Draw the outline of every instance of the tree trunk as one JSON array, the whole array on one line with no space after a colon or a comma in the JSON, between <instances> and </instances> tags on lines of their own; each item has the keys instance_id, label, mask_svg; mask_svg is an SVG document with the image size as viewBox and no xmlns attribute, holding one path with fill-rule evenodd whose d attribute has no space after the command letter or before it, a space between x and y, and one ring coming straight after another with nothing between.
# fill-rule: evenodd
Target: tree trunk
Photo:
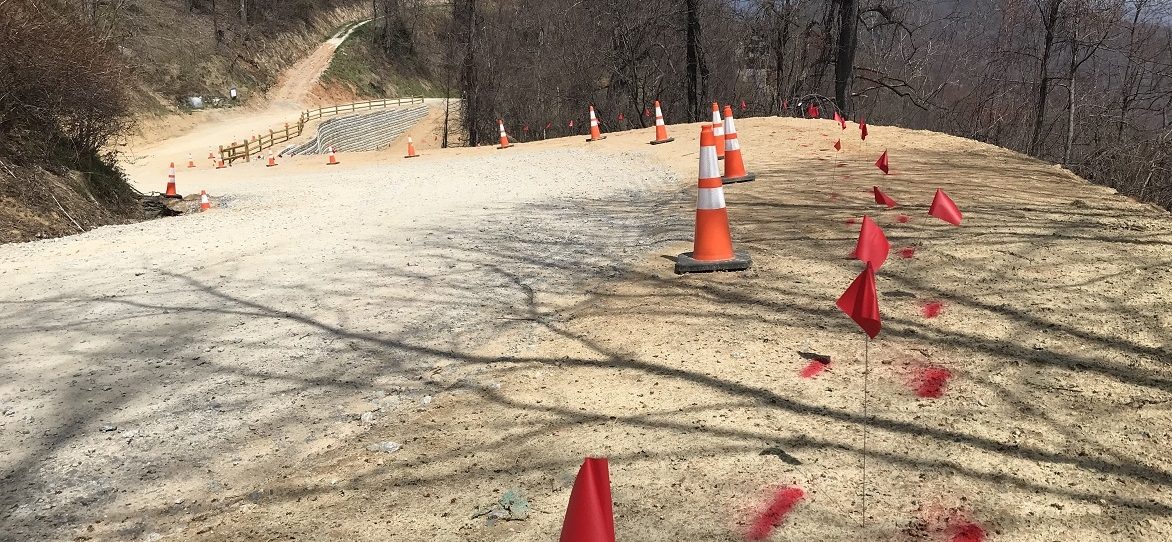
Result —
<instances>
[{"instance_id":1,"label":"tree trunk","mask_svg":"<svg viewBox=\"0 0 1172 542\"><path fill-rule=\"evenodd\" d=\"M697 84L699 76L699 47L700 32L699 19L697 11L697 0L686 0L686 46L687 82L686 89L691 122L703 120Z\"/></svg>"},{"instance_id":2,"label":"tree trunk","mask_svg":"<svg viewBox=\"0 0 1172 542\"><path fill-rule=\"evenodd\" d=\"M1062 163L1069 168L1070 164L1075 133L1075 114L1076 110L1075 99L1075 77L1078 66L1077 58L1077 50L1078 30L1076 25L1070 39L1070 61L1067 82L1068 106L1067 131Z\"/></svg>"},{"instance_id":3,"label":"tree trunk","mask_svg":"<svg viewBox=\"0 0 1172 542\"><path fill-rule=\"evenodd\" d=\"M1055 29L1058 17L1058 12L1063 0L1049 0L1042 15L1043 23L1045 30L1043 48L1039 69L1039 78L1038 91L1036 99L1036 112L1028 147L1028 154L1037 156L1041 133L1045 118L1049 89L1050 79L1048 69L1048 64L1052 53L1055 36Z\"/></svg>"},{"instance_id":4,"label":"tree trunk","mask_svg":"<svg viewBox=\"0 0 1172 542\"><path fill-rule=\"evenodd\" d=\"M853 118L853 110L851 100L851 93L853 85L853 65L857 43L857 25L859 13L858 0L840 0L840 22L835 63L835 91L836 101L844 116Z\"/></svg>"}]
</instances>

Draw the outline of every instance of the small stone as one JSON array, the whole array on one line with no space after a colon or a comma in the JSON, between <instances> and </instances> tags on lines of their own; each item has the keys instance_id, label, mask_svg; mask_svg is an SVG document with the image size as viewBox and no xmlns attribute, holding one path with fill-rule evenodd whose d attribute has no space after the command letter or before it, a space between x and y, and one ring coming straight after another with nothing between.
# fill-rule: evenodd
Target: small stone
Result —
<instances>
[{"instance_id":1,"label":"small stone","mask_svg":"<svg viewBox=\"0 0 1172 542\"><path fill-rule=\"evenodd\" d=\"M116 428L118 427L111 425L103 425L100 429L101 432L112 432L118 429Z\"/></svg>"},{"instance_id":2,"label":"small stone","mask_svg":"<svg viewBox=\"0 0 1172 542\"><path fill-rule=\"evenodd\" d=\"M425 395L421 400L422 405L427 405L431 404L432 400L432 396L428 395Z\"/></svg>"},{"instance_id":3,"label":"small stone","mask_svg":"<svg viewBox=\"0 0 1172 542\"><path fill-rule=\"evenodd\" d=\"M374 411L369 411L362 413L361 418L362 423L372 423L374 420Z\"/></svg>"},{"instance_id":4,"label":"small stone","mask_svg":"<svg viewBox=\"0 0 1172 542\"><path fill-rule=\"evenodd\" d=\"M367 446L367 451L391 453L398 451L401 447L401 444L391 441L387 441L378 443Z\"/></svg>"}]
</instances>

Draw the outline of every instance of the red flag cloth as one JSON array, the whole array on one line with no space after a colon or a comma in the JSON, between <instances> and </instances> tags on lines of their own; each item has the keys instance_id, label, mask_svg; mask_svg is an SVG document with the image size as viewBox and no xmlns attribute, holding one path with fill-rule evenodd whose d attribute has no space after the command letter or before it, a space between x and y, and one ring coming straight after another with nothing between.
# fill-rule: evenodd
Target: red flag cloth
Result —
<instances>
[{"instance_id":1,"label":"red flag cloth","mask_svg":"<svg viewBox=\"0 0 1172 542\"><path fill-rule=\"evenodd\" d=\"M868 134L867 123L866 125L865 119L861 118L859 122L861 139L865 141Z\"/></svg>"},{"instance_id":2,"label":"red flag cloth","mask_svg":"<svg viewBox=\"0 0 1172 542\"><path fill-rule=\"evenodd\" d=\"M788 111L788 100L783 99L782 103L782 107L783 111Z\"/></svg>"},{"instance_id":3,"label":"red flag cloth","mask_svg":"<svg viewBox=\"0 0 1172 542\"><path fill-rule=\"evenodd\" d=\"M559 542L615 542L613 511L607 458L586 458L577 475L570 496Z\"/></svg>"},{"instance_id":4,"label":"red flag cloth","mask_svg":"<svg viewBox=\"0 0 1172 542\"><path fill-rule=\"evenodd\" d=\"M799 502L805 497L805 492L797 486L790 486L777 491L768 507L755 518L746 535L746 540L751 541L765 540L784 519L794 507ZM821 366L825 366L818 362L813 362Z\"/></svg>"},{"instance_id":5,"label":"red flag cloth","mask_svg":"<svg viewBox=\"0 0 1172 542\"><path fill-rule=\"evenodd\" d=\"M837 123L838 123L842 124L843 122L842 116L840 115L838 111L835 111L833 120Z\"/></svg>"},{"instance_id":6,"label":"red flag cloth","mask_svg":"<svg viewBox=\"0 0 1172 542\"><path fill-rule=\"evenodd\" d=\"M620 121L624 120L624 115L621 113L619 113L617 117L618 120Z\"/></svg>"},{"instance_id":7,"label":"red flag cloth","mask_svg":"<svg viewBox=\"0 0 1172 542\"><path fill-rule=\"evenodd\" d=\"M816 106L812 103L808 105L807 112L807 117L814 118L818 116L818 112Z\"/></svg>"},{"instance_id":8,"label":"red flag cloth","mask_svg":"<svg viewBox=\"0 0 1172 542\"><path fill-rule=\"evenodd\" d=\"M550 129L552 126L552 121L548 122L547 123L546 129Z\"/></svg>"},{"instance_id":9,"label":"red flag cloth","mask_svg":"<svg viewBox=\"0 0 1172 542\"><path fill-rule=\"evenodd\" d=\"M524 124L523 129L524 132L528 132L529 130L528 124Z\"/></svg>"},{"instance_id":10,"label":"red flag cloth","mask_svg":"<svg viewBox=\"0 0 1172 542\"><path fill-rule=\"evenodd\" d=\"M568 123L569 128L574 126L574 120L570 120Z\"/></svg>"},{"instance_id":11,"label":"red flag cloth","mask_svg":"<svg viewBox=\"0 0 1172 542\"><path fill-rule=\"evenodd\" d=\"M885 150L876 162L875 164L877 168L884 172L884 174L889 174L889 163L888 152Z\"/></svg>"},{"instance_id":12,"label":"red flag cloth","mask_svg":"<svg viewBox=\"0 0 1172 542\"><path fill-rule=\"evenodd\" d=\"M842 130L844 130L847 128L846 123L845 117L843 117L839 119L839 122Z\"/></svg>"},{"instance_id":13,"label":"red flag cloth","mask_svg":"<svg viewBox=\"0 0 1172 542\"><path fill-rule=\"evenodd\" d=\"M740 108L743 113L747 108L747 105L745 100L742 100L741 102L741 106Z\"/></svg>"},{"instance_id":14,"label":"red flag cloth","mask_svg":"<svg viewBox=\"0 0 1172 542\"><path fill-rule=\"evenodd\" d=\"M644 113L644 117L650 117L651 114L649 109L647 108L645 108Z\"/></svg>"},{"instance_id":15,"label":"red flag cloth","mask_svg":"<svg viewBox=\"0 0 1172 542\"><path fill-rule=\"evenodd\" d=\"M945 193L938 188L929 210L930 215L950 223L957 226L961 225L963 217L961 212L951 198Z\"/></svg>"},{"instance_id":16,"label":"red flag cloth","mask_svg":"<svg viewBox=\"0 0 1172 542\"><path fill-rule=\"evenodd\" d=\"M890 245L881 228L872 220L864 215L853 258L866 262L877 270L881 268L888 257L890 250Z\"/></svg>"},{"instance_id":17,"label":"red flag cloth","mask_svg":"<svg viewBox=\"0 0 1172 542\"><path fill-rule=\"evenodd\" d=\"M841 151L842 145L841 147L841 142L840 140L836 140L834 147L836 151Z\"/></svg>"},{"instance_id":18,"label":"red flag cloth","mask_svg":"<svg viewBox=\"0 0 1172 542\"><path fill-rule=\"evenodd\" d=\"M897 206L897 202L889 196L884 193L878 186L873 186L875 202L879 204L886 205L889 209Z\"/></svg>"},{"instance_id":19,"label":"red flag cloth","mask_svg":"<svg viewBox=\"0 0 1172 542\"><path fill-rule=\"evenodd\" d=\"M881 326L878 301L873 268L868 262L865 268L857 277L837 301L837 306L846 314L859 325L868 336L873 339L880 333Z\"/></svg>"}]
</instances>

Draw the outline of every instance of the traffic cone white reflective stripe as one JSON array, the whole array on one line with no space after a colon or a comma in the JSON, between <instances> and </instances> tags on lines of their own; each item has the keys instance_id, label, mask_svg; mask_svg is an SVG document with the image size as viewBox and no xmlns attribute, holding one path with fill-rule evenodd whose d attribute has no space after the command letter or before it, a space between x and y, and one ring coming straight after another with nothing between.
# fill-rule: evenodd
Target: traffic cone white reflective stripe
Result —
<instances>
[{"instance_id":1,"label":"traffic cone white reflective stripe","mask_svg":"<svg viewBox=\"0 0 1172 542\"><path fill-rule=\"evenodd\" d=\"M168 180L164 197L173 198L180 198L179 194L177 192L175 164L173 162L169 164Z\"/></svg>"},{"instance_id":2,"label":"traffic cone white reflective stripe","mask_svg":"<svg viewBox=\"0 0 1172 542\"><path fill-rule=\"evenodd\" d=\"M332 146L328 146L329 154L327 165L337 165L340 163L336 158L335 150Z\"/></svg>"},{"instance_id":3,"label":"traffic cone white reflective stripe","mask_svg":"<svg viewBox=\"0 0 1172 542\"><path fill-rule=\"evenodd\" d=\"M210 209L210 201L208 196L205 191L201 190L200 207L201 211L205 211Z\"/></svg>"},{"instance_id":4,"label":"traffic cone white reflective stripe","mask_svg":"<svg viewBox=\"0 0 1172 542\"><path fill-rule=\"evenodd\" d=\"M669 137L664 120L659 101L657 100L653 103L655 104L656 126L656 138L650 144L657 144L666 143L674 140L674 138Z\"/></svg>"},{"instance_id":5,"label":"traffic cone white reflective stripe","mask_svg":"<svg viewBox=\"0 0 1172 542\"><path fill-rule=\"evenodd\" d=\"M716 150L718 159L723 159L725 154L724 141L724 129L721 117L718 103L712 102L712 125L713 135L716 145Z\"/></svg>"},{"instance_id":6,"label":"traffic cone white reflective stripe","mask_svg":"<svg viewBox=\"0 0 1172 542\"><path fill-rule=\"evenodd\" d=\"M725 184L755 180L755 175L746 172L738 136L736 130L733 112L731 106L725 106L724 111L725 145L726 154L723 180Z\"/></svg>"}]
</instances>

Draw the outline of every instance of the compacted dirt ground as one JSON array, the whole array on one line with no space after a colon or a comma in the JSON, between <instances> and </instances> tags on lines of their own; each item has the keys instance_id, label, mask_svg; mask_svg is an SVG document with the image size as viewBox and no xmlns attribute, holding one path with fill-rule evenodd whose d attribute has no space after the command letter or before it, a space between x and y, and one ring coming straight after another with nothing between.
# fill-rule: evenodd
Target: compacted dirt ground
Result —
<instances>
[{"instance_id":1,"label":"compacted dirt ground","mask_svg":"<svg viewBox=\"0 0 1172 542\"><path fill-rule=\"evenodd\" d=\"M740 540L776 488L797 485L806 493L769 540L1017 541L1168 540L1172 535L1172 367L1172 266L1172 217L1016 153L938 134L872 126L866 145L830 121L760 118L737 122L753 182L725 187L735 243L755 260L748 272L675 276L671 258L690 248L699 125L671 126L675 143L649 147L650 130L618 133L593 144L576 137L495 149L426 150L423 157L404 161L401 150L342 157L343 165L326 168L317 157L181 174L180 190L213 187L217 206L210 213L97 230L76 237L0 247L0 420L0 538L80 540L549 540L557 537L575 471L585 455L609 457L619 540ZM863 214L876 219L892 242L892 255L877 276L884 330L871 344L833 304L860 269L849 255ZM926 216L937 187L946 189L966 214L960 228ZM485 514L509 492L529 504L524 520ZM891 211L873 204L871 186L880 185L901 204ZM861 512L863 428L867 427L866 520ZM884 176L871 164L884 148L891 152L892 175ZM863 415L864 366L870 400Z\"/></svg>"}]
</instances>

